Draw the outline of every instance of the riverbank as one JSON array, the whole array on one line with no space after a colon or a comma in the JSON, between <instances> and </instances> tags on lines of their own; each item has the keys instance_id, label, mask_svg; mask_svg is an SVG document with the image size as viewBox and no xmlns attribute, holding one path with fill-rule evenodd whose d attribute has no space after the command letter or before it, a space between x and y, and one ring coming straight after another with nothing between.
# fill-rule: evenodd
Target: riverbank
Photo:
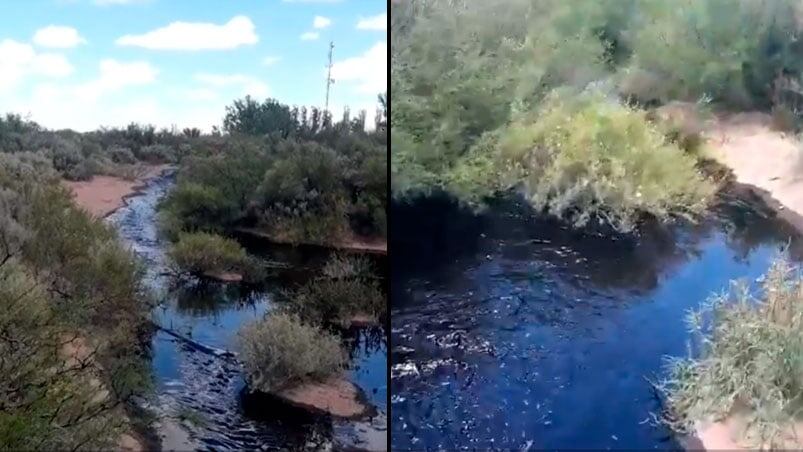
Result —
<instances>
[{"instance_id":1,"label":"riverbank","mask_svg":"<svg viewBox=\"0 0 803 452\"><path fill-rule=\"evenodd\" d=\"M772 118L766 113L750 112L727 116L716 117L706 126L704 135L710 157L730 170L735 181L757 195L781 218L787 221L799 231L803 232L803 152L795 137L772 128ZM739 438L745 427L744 415L733 415L725 419L700 423L696 428L695 434L683 439L684 448L688 450L750 450ZM789 442L799 447L803 445L796 439Z\"/></svg>"},{"instance_id":2,"label":"riverbank","mask_svg":"<svg viewBox=\"0 0 803 452\"><path fill-rule=\"evenodd\" d=\"M132 180L111 176L95 176L87 181L62 181L63 185L71 191L73 198L77 205L92 215L101 218L105 218L126 204L126 199L137 194L149 180L159 176L172 167L168 165L147 166L140 176Z\"/></svg>"},{"instance_id":3,"label":"riverbank","mask_svg":"<svg viewBox=\"0 0 803 452\"><path fill-rule=\"evenodd\" d=\"M330 248L351 252L368 253L387 255L387 241L381 238L371 238L361 237L353 234L343 239L338 242L329 244L307 243L301 243L300 245ZM293 244L292 242L281 237L278 237L255 228L237 228L236 232L262 239L275 244Z\"/></svg>"},{"instance_id":4,"label":"riverbank","mask_svg":"<svg viewBox=\"0 0 803 452\"><path fill-rule=\"evenodd\" d=\"M706 129L706 139L711 157L731 170L737 182L748 186L782 217L793 225L799 230L803 231L803 158L800 145L794 136L772 129L770 115L763 113L751 112L725 117L715 118Z\"/></svg>"}]
</instances>

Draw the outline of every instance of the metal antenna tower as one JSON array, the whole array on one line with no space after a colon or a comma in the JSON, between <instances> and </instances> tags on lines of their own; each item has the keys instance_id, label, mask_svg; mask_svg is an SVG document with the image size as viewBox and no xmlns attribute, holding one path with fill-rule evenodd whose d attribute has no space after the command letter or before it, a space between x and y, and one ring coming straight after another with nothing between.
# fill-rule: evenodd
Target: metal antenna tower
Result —
<instances>
[{"instance_id":1,"label":"metal antenna tower","mask_svg":"<svg viewBox=\"0 0 803 452\"><path fill-rule=\"evenodd\" d=\"M330 91L330 87L335 81L331 78L332 62L334 45L332 41L330 41L329 51L328 56L328 64L327 68L328 70L326 84L326 91L325 110L323 110L328 112L329 95Z\"/></svg>"}]
</instances>

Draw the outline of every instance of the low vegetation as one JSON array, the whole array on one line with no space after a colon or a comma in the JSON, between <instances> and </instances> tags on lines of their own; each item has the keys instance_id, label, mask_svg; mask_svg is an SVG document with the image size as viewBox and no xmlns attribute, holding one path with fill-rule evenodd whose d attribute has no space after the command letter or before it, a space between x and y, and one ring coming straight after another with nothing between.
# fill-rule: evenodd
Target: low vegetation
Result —
<instances>
[{"instance_id":1,"label":"low vegetation","mask_svg":"<svg viewBox=\"0 0 803 452\"><path fill-rule=\"evenodd\" d=\"M516 118L508 125L480 139L477 146L446 176L447 186L460 198L475 203L497 191L519 190L535 209L566 220L578 227L584 226L591 220L603 220L620 231L630 231L644 212L662 220L676 214L689 216L699 213L705 208L715 188L696 168L696 159L665 138L658 128L646 120L644 112L630 108L598 94L585 94L578 96L549 96L536 114Z\"/></svg>"},{"instance_id":2,"label":"low vegetation","mask_svg":"<svg viewBox=\"0 0 803 452\"><path fill-rule=\"evenodd\" d=\"M772 112L778 127L795 130L801 122L802 31L801 4L793 0L758 2L749 0L665 1L609 0L571 4L557 0L538 1L506 0L503 6L488 2L416 0L391 5L391 83L393 92L391 164L393 197L403 200L444 190L481 207L486 199L516 187L536 207L581 226L598 217L620 230L629 230L643 212L663 219L675 215L692 216L701 210L713 189L694 167L702 141L700 119L686 117L680 122L655 120L662 116L643 113L678 101L719 110L758 110Z\"/></svg>"},{"instance_id":3,"label":"low vegetation","mask_svg":"<svg viewBox=\"0 0 803 452\"><path fill-rule=\"evenodd\" d=\"M42 153L0 154L0 332L0 373L4 376L0 385L0 448L16 450L103 449L113 447L126 426L119 410L133 397L145 393L150 385L149 368L141 345L147 336L150 305L140 284L141 269L131 253L119 243L113 230L74 207L67 192L58 184L59 175ZM97 396L104 389L110 392L106 398Z\"/></svg>"},{"instance_id":4,"label":"low vegetation","mask_svg":"<svg viewBox=\"0 0 803 452\"><path fill-rule=\"evenodd\" d=\"M803 277L798 269L782 258L775 262L763 278L762 289L757 299L752 297L746 284L737 285L728 293L712 298L704 308L690 314L689 325L695 340L694 356L672 361L670 377L661 386L667 401L667 423L681 432L694 431L696 421L720 420L730 416L745 416L747 428L742 439L756 447L788 448L790 440L803 405L801 390L803 386ZM799 448L799 441L790 447Z\"/></svg>"},{"instance_id":5,"label":"low vegetation","mask_svg":"<svg viewBox=\"0 0 803 452\"><path fill-rule=\"evenodd\" d=\"M263 319L243 327L239 334L239 349L249 387L264 392L275 392L308 381L321 381L340 372L345 366L345 354L341 348L339 338L319 328L304 322L296 315L283 312L271 312Z\"/></svg>"},{"instance_id":6,"label":"low vegetation","mask_svg":"<svg viewBox=\"0 0 803 452\"><path fill-rule=\"evenodd\" d=\"M290 295L294 306L303 318L319 323L347 325L357 316L366 316L376 321L386 309L385 298L377 280L373 275L368 261L360 258L349 258L335 255L325 264L322 276L310 280Z\"/></svg>"},{"instance_id":7,"label":"low vegetation","mask_svg":"<svg viewBox=\"0 0 803 452\"><path fill-rule=\"evenodd\" d=\"M235 240L212 234L200 232L194 233L182 233L179 237L177 242L173 244L168 254L178 271L188 273L194 276L213 275L219 275L227 273L233 273L242 274L246 272L251 262L249 257L244 248Z\"/></svg>"},{"instance_id":8,"label":"low vegetation","mask_svg":"<svg viewBox=\"0 0 803 452\"><path fill-rule=\"evenodd\" d=\"M158 131L152 126L132 124L125 128L109 128L87 133L78 133L70 130L50 131L32 121L24 119L20 115L8 114L4 117L0 117L0 153L15 154L21 152L34 152L40 154L52 163L52 167L68 180L86 180L97 174L125 177L136 173L146 164L176 163L187 154L191 143L200 139L180 133L178 130L164 129Z\"/></svg>"}]
</instances>

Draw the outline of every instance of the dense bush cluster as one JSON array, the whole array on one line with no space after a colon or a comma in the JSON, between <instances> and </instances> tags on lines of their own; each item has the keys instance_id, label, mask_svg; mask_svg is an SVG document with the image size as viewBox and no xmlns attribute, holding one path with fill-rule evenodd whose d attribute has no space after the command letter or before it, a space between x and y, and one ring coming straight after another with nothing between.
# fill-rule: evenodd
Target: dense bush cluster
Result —
<instances>
[{"instance_id":1,"label":"dense bush cluster","mask_svg":"<svg viewBox=\"0 0 803 452\"><path fill-rule=\"evenodd\" d=\"M228 108L223 128L229 133L226 140L183 159L176 186L162 205L162 221L167 234L174 237L181 231L201 231L216 232L239 227L255 227L279 241L294 243L335 243L352 235L383 236L386 229L387 155L384 129L365 131L365 113L352 120L347 112L340 122L333 123L328 115L313 107L309 116L306 109L291 108L269 99L261 104L248 97Z\"/></svg>"},{"instance_id":2,"label":"dense bush cluster","mask_svg":"<svg viewBox=\"0 0 803 452\"><path fill-rule=\"evenodd\" d=\"M119 243L113 230L74 207L67 193L58 183L59 177L50 160L41 153L19 152L14 154L0 153L0 332L0 372L3 376L0 386L0 448L23 450L105 449L114 446L124 426L119 410L122 404L149 387L149 371L140 346L148 330L147 323L150 307L140 284L141 269L131 253ZM68 351L74 339L88 346L83 356ZM102 386L109 391L109 397L97 397Z\"/></svg>"},{"instance_id":3,"label":"dense bush cluster","mask_svg":"<svg viewBox=\"0 0 803 452\"><path fill-rule=\"evenodd\" d=\"M500 184L484 170L500 166L497 141L522 139L541 148L526 155L557 155L567 149L565 139L579 144L589 137L615 140L591 145L587 151L598 155L573 161L566 181L560 180L548 197L537 196L534 205L552 212L565 212L567 201L580 201L578 216L583 218L599 212L598 202L609 202L613 197L586 196L591 192L572 183L581 174L596 174L599 169L579 167L605 161L613 144L627 148L644 146L645 132L630 133L631 128L649 130L648 117L634 112L628 121L618 120L615 113L655 107L674 101L710 103L714 108L771 110L781 125L794 128L800 115L803 8L797 1L712 0L708 1L611 0L584 2L506 0L503 5L491 2L412 0L391 5L391 84L395 102L390 117L392 130L392 190L398 199L439 189L470 191L473 195L490 196L511 184ZM703 179L685 159L680 165L666 161L675 170L652 175L650 192L671 185L680 190L659 202L662 207L650 213L685 213L694 209ZM561 113L561 126L574 136L559 137L563 147L552 147L560 133L541 130L538 142L529 141L540 116L553 107L556 89L567 102L596 103L587 109L597 111L597 121L588 122L585 114ZM663 144L649 131L650 143L639 155L644 158L651 148L665 154L673 144L692 151L700 145L699 125L679 124L662 128ZM530 168L515 173L523 177L516 182L527 185L526 177L545 171L538 159L518 162ZM607 205L608 214L632 203ZM666 178L677 178L690 184L687 188ZM614 216L632 217L628 209ZM591 204L595 207L588 214L581 211ZM637 179L650 172L638 171L634 173ZM611 102L622 104L618 109L607 105ZM632 180L629 185L636 186L644 181ZM621 226L631 221L613 221ZM567 190L565 196L553 190Z\"/></svg>"},{"instance_id":4,"label":"dense bush cluster","mask_svg":"<svg viewBox=\"0 0 803 452\"><path fill-rule=\"evenodd\" d=\"M86 180L97 174L103 174L123 177L136 173L136 167L143 164L154 164L175 163L188 153L192 142L198 141L200 134L193 136L191 132L181 133L175 130L163 129L157 132L154 127L132 124L124 129L101 129L97 131L82 134L69 130L51 131L43 128L34 122L25 120L18 115L8 114L0 120L0 153L8 153L12 154L27 151L40 153L51 161L53 167L64 177L71 180Z\"/></svg>"}]
</instances>

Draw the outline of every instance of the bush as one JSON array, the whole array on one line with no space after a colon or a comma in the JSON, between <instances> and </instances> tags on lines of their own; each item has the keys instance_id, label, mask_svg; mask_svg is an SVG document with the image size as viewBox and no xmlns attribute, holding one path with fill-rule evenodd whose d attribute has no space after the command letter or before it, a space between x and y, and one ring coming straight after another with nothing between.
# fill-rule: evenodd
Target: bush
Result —
<instances>
[{"instance_id":1,"label":"bush","mask_svg":"<svg viewBox=\"0 0 803 452\"><path fill-rule=\"evenodd\" d=\"M803 281L799 269L792 267L784 257L775 261L763 280L763 290L758 301L750 296L746 283L738 284L728 293L712 298L703 308L690 314L688 321L696 345L693 357L671 360L670 377L659 386L667 400L667 414L664 420L676 430L687 432L693 429L697 421L722 419L730 415L746 415L748 422L743 438L752 442L754 447L786 448L791 446L785 442L792 433L803 404L800 393L803 388Z\"/></svg>"},{"instance_id":2,"label":"bush","mask_svg":"<svg viewBox=\"0 0 803 452\"><path fill-rule=\"evenodd\" d=\"M177 185L167 196L160 207L163 228L171 238L176 238L180 231L192 232L197 231L218 231L230 223L231 219L235 216L235 206L220 193L215 187L189 182L185 182Z\"/></svg>"},{"instance_id":3,"label":"bush","mask_svg":"<svg viewBox=\"0 0 803 452\"><path fill-rule=\"evenodd\" d=\"M538 115L523 115L499 132L489 135L474 149L471 157L450 176L459 186L479 187L466 196L471 203L495 191L513 188L520 190L535 209L572 222L577 227L585 226L592 219L604 220L619 231L630 232L643 212L662 219L675 215L691 218L703 210L714 191L714 186L703 177L696 167L696 159L686 154L674 144L666 142L661 132L647 121L644 113L592 94L564 97L555 92L546 102Z\"/></svg>"},{"instance_id":4,"label":"bush","mask_svg":"<svg viewBox=\"0 0 803 452\"><path fill-rule=\"evenodd\" d=\"M136 158L130 148L124 147L114 146L109 148L107 152L110 157L114 163L123 164L132 164L136 162Z\"/></svg>"},{"instance_id":5,"label":"bush","mask_svg":"<svg viewBox=\"0 0 803 452\"><path fill-rule=\"evenodd\" d=\"M322 269L323 277L312 279L290 295L296 308L303 318L316 322L346 325L357 315L366 315L376 319L386 311L385 297L372 271L370 262L366 259L333 255Z\"/></svg>"},{"instance_id":6,"label":"bush","mask_svg":"<svg viewBox=\"0 0 803 452\"><path fill-rule=\"evenodd\" d=\"M169 257L179 270L198 276L211 273L243 272L249 262L247 252L236 241L216 235L202 232L180 234L178 240L169 251Z\"/></svg>"},{"instance_id":7,"label":"bush","mask_svg":"<svg viewBox=\"0 0 803 452\"><path fill-rule=\"evenodd\" d=\"M143 147L136 153L138 159L152 164L171 163L175 163L177 160L177 152L171 147L161 144L152 145Z\"/></svg>"},{"instance_id":8,"label":"bush","mask_svg":"<svg viewBox=\"0 0 803 452\"><path fill-rule=\"evenodd\" d=\"M272 312L263 319L245 326L239 333L238 346L247 381L251 389L266 392L275 392L306 381L320 381L341 371L346 363L338 338L318 328L302 322L296 315L279 312Z\"/></svg>"},{"instance_id":9,"label":"bush","mask_svg":"<svg viewBox=\"0 0 803 452\"><path fill-rule=\"evenodd\" d=\"M341 239L348 229L346 218L347 201L341 180L343 168L337 154L329 148L313 143L286 143L265 174L255 196L255 207L260 209L260 218L273 235L294 243L303 242L328 243Z\"/></svg>"}]
</instances>

